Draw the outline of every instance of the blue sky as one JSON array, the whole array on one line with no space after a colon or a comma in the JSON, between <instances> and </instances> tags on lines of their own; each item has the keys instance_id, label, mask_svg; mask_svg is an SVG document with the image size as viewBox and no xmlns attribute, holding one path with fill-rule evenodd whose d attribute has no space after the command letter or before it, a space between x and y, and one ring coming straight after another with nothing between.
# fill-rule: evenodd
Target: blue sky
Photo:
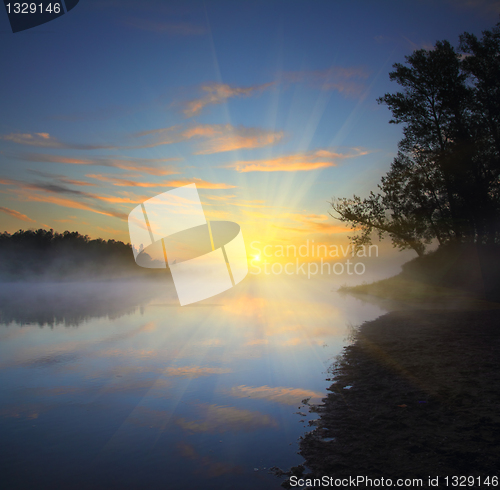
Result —
<instances>
[{"instance_id":1,"label":"blue sky","mask_svg":"<svg viewBox=\"0 0 500 490\"><path fill-rule=\"evenodd\" d=\"M45 227L128 241L126 216L137 204L168 189L192 182L197 184L207 216L213 219L229 219L241 224L246 241L294 242L311 237L324 242L345 242L346 230L328 215L328 201L334 196L366 195L388 169L402 134L400 127L389 125L390 111L375 100L384 93L398 90L388 77L392 65L419 48L430 49L437 40L447 39L457 46L459 34L466 31L479 35L499 21L500 1L428 1L211 1L199 2L82 0L70 13L46 24L12 35L6 14L0 14L2 76L0 80L0 227L2 231Z\"/></svg>"}]
</instances>

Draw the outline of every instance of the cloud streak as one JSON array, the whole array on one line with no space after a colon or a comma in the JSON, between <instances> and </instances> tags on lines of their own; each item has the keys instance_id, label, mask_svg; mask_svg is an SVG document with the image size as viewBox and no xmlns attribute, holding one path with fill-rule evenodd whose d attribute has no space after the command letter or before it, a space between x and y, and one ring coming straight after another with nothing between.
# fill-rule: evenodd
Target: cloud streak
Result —
<instances>
[{"instance_id":1,"label":"cloud streak","mask_svg":"<svg viewBox=\"0 0 500 490\"><path fill-rule=\"evenodd\" d=\"M110 175L94 174L88 174L85 176L104 182L108 182L115 186L124 187L158 188L166 187L171 188L179 187L193 183L195 183L198 189L229 189L237 187L230 184L209 182L199 178L185 178L160 182L140 182L128 179L121 178Z\"/></svg>"},{"instance_id":2,"label":"cloud streak","mask_svg":"<svg viewBox=\"0 0 500 490\"><path fill-rule=\"evenodd\" d=\"M126 146L86 145L79 145L61 142L47 133L22 134L16 133L0 136L1 139L23 145L54 149L75 149L84 150L107 149L144 149L173 144L191 140L201 140L194 154L209 154L244 149L259 148L275 144L281 141L286 133L282 131L276 131L260 128L236 127L229 124L206 124L187 127L179 125L138 132L128 136L129 139L138 143ZM30 161L61 163L79 165L95 165L116 167L121 169L142 171L153 174L169 174L178 173L173 167L161 168L157 165L166 162L180 161L178 158L159 159L127 159L110 157L106 158L90 158L68 157L38 153L25 153L20 155L10 155L14 158Z\"/></svg>"},{"instance_id":3,"label":"cloud streak","mask_svg":"<svg viewBox=\"0 0 500 490\"><path fill-rule=\"evenodd\" d=\"M57 163L69 165L98 166L111 167L131 171L136 171L158 176L178 174L178 169L169 165L159 166L168 162L180 161L178 158L158 159L147 159L141 158L129 159L125 159L117 157L101 158L80 158L68 157L38 153L23 153L25 154L15 155L14 158L25 161L45 163Z\"/></svg>"},{"instance_id":4,"label":"cloud streak","mask_svg":"<svg viewBox=\"0 0 500 490\"><path fill-rule=\"evenodd\" d=\"M336 166L338 161L348 158L351 158L368 154L368 151L357 148L353 148L347 153L342 153L326 149L321 149L305 153L299 153L270 159L246 161L237 161L225 167L228 168L233 168L241 173L252 172L285 172L308 171Z\"/></svg>"},{"instance_id":5,"label":"cloud streak","mask_svg":"<svg viewBox=\"0 0 500 490\"><path fill-rule=\"evenodd\" d=\"M226 84L218 83L214 83L202 85L200 89L204 94L202 97L186 102L183 111L186 117L192 117L199 114L205 107L212 105L217 105L226 102L229 98L244 97L260 93L275 84L273 82L246 87L237 87Z\"/></svg>"},{"instance_id":6,"label":"cloud streak","mask_svg":"<svg viewBox=\"0 0 500 490\"><path fill-rule=\"evenodd\" d=\"M346 96L353 97L358 97L367 89L364 81L371 75L366 68L362 66L347 67L333 66L324 70L312 70L292 71L283 73L280 78L286 83L306 83L313 87L328 91L336 91ZM230 99L235 98L249 97L262 92L277 84L277 82L269 82L267 83L245 87L238 87L220 83L210 83L202 85L200 89L203 94L201 97L185 102L183 112L186 117L192 117L201 113L208 106L223 104Z\"/></svg>"},{"instance_id":7,"label":"cloud streak","mask_svg":"<svg viewBox=\"0 0 500 490\"><path fill-rule=\"evenodd\" d=\"M9 208L4 207L0 207L0 211L13 217L26 222L36 222L36 221L28 217L28 216L17 211Z\"/></svg>"},{"instance_id":8,"label":"cloud streak","mask_svg":"<svg viewBox=\"0 0 500 490\"><path fill-rule=\"evenodd\" d=\"M15 194L16 198L23 201L40 202L54 204L64 207L90 211L95 213L119 218L126 221L128 215L118 210L91 203L84 201L95 201L127 203L135 202L128 198L124 198L101 196L73 189L57 184L40 182L38 183L30 183L21 181L6 179L2 179L0 184L14 188L9 191ZM70 197L61 197L60 194L72 196ZM79 198L84 200L76 200L73 198Z\"/></svg>"},{"instance_id":9,"label":"cloud streak","mask_svg":"<svg viewBox=\"0 0 500 490\"><path fill-rule=\"evenodd\" d=\"M210 154L245 149L259 148L267 146L274 145L282 140L284 136L284 131L275 131L256 128L236 127L229 124L225 125L214 125L198 126L185 132L185 135L190 137L197 136L209 138L194 154Z\"/></svg>"},{"instance_id":10,"label":"cloud streak","mask_svg":"<svg viewBox=\"0 0 500 490\"><path fill-rule=\"evenodd\" d=\"M284 131L276 131L258 128L249 128L241 126L236 127L229 124L223 125L219 124L194 125L185 129L179 126L174 126L136 133L131 137L136 138L146 138L145 142L136 148L148 148L177 143L194 139L202 141L195 150L195 154L210 154L245 149L259 148L275 144L282 140L284 136Z\"/></svg>"},{"instance_id":11,"label":"cloud streak","mask_svg":"<svg viewBox=\"0 0 500 490\"><path fill-rule=\"evenodd\" d=\"M55 149L75 149L84 150L107 149L116 149L116 146L104 145L90 145L67 143L62 142L52 136L48 133L11 133L7 135L0 136L1 139L23 145Z\"/></svg>"}]
</instances>

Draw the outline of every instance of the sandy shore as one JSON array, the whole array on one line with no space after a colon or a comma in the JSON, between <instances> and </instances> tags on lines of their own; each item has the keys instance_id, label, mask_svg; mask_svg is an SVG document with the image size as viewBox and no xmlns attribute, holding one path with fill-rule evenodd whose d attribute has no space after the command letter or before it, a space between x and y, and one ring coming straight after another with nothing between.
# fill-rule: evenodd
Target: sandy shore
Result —
<instances>
[{"instance_id":1,"label":"sandy shore","mask_svg":"<svg viewBox=\"0 0 500 490\"><path fill-rule=\"evenodd\" d=\"M440 476L439 487L445 488L445 476L474 475L482 478L500 475L500 316L499 310L479 311L442 311L396 311L364 324L356 334L355 342L348 347L336 366L335 379L323 404L316 409L321 413L317 428L303 438L299 447L307 468L295 467L291 473L308 479L328 475L337 478L360 476L395 478L424 478L424 486L428 487L428 477Z\"/></svg>"}]
</instances>

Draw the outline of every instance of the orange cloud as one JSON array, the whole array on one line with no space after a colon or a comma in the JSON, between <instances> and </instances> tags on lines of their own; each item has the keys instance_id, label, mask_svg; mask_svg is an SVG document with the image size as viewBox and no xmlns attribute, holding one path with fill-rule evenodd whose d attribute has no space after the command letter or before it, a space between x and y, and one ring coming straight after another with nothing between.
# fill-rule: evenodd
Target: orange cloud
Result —
<instances>
[{"instance_id":1,"label":"orange cloud","mask_svg":"<svg viewBox=\"0 0 500 490\"><path fill-rule=\"evenodd\" d=\"M365 155L369 152L358 148L353 148L350 153L342 153L336 152L326 149L322 149L306 153L302 153L289 155L272 159L247 161L238 161L225 167L228 168L234 168L240 173L261 171L259 172L268 172L283 171L290 172L315 170L335 166L337 161L363 155Z\"/></svg>"},{"instance_id":2,"label":"orange cloud","mask_svg":"<svg viewBox=\"0 0 500 490\"><path fill-rule=\"evenodd\" d=\"M239 161L227 167L230 168L235 168L239 173L254 172L265 172L284 171L289 172L314 170L334 166L334 163L327 161L313 161L308 157L300 155L290 155L288 156L266 160L243 161Z\"/></svg>"},{"instance_id":3,"label":"orange cloud","mask_svg":"<svg viewBox=\"0 0 500 490\"><path fill-rule=\"evenodd\" d=\"M55 204L65 207L90 211L99 214L119 218L125 220L127 219L128 215L119 211L113 210L108 210L101 208L93 207L88 204L70 199L53 196L43 196L32 193L26 193L22 196L24 201L31 201Z\"/></svg>"},{"instance_id":4,"label":"orange cloud","mask_svg":"<svg viewBox=\"0 0 500 490\"><path fill-rule=\"evenodd\" d=\"M261 92L274 84L273 82L269 83L247 87L233 87L227 84L217 83L202 85L201 90L206 94L200 98L189 101L185 103L184 113L187 117L191 117L200 113L202 109L209 105L215 105L220 104L226 101L230 98L239 97L247 97L257 92Z\"/></svg>"},{"instance_id":5,"label":"orange cloud","mask_svg":"<svg viewBox=\"0 0 500 490\"><path fill-rule=\"evenodd\" d=\"M209 154L240 149L258 148L275 144L283 139L284 135L283 130L279 132L257 128L246 128L241 126L235 127L230 124L223 125L219 124L208 124L204 125L198 125L183 129L179 126L174 126L145 131L134 134L132 137L137 138L147 138L148 141L141 145L132 147L133 148L147 148L164 145L177 143L190 140L194 138L205 140L194 154Z\"/></svg>"},{"instance_id":6,"label":"orange cloud","mask_svg":"<svg viewBox=\"0 0 500 490\"><path fill-rule=\"evenodd\" d=\"M34 222L36 221L23 214L15 210L13 210L9 208L4 207L0 207L0 211L12 216L23 221L30 222Z\"/></svg>"},{"instance_id":7,"label":"orange cloud","mask_svg":"<svg viewBox=\"0 0 500 490\"><path fill-rule=\"evenodd\" d=\"M94 196L95 198L96 199L112 203L124 203L135 204L143 201L145 199L141 197L132 198L128 197L110 196Z\"/></svg>"},{"instance_id":8,"label":"orange cloud","mask_svg":"<svg viewBox=\"0 0 500 490\"><path fill-rule=\"evenodd\" d=\"M96 179L104 182L108 182L115 186L124 187L138 187L147 188L170 187L168 188L179 187L195 182L198 189L227 189L234 188L237 186L223 183L213 183L197 178L193 178L189 179L187 178L170 181L165 181L156 183L154 182L139 182L127 179L123 179L118 177L99 174L86 174L87 177ZM136 202L129 200L123 200L119 202Z\"/></svg>"},{"instance_id":9,"label":"orange cloud","mask_svg":"<svg viewBox=\"0 0 500 490\"><path fill-rule=\"evenodd\" d=\"M16 186L8 192L15 193L16 198L25 201L41 202L59 205L65 207L90 211L99 214L115 217L126 220L128 215L118 210L102 208L98 206L94 207L87 203L64 197L60 197L53 194L63 193L67 193L78 196L85 199L91 199L112 202L134 202L129 199L110 197L105 197L64 188L56 185L33 184L7 179L2 179L0 184L10 186Z\"/></svg>"},{"instance_id":10,"label":"orange cloud","mask_svg":"<svg viewBox=\"0 0 500 490\"><path fill-rule=\"evenodd\" d=\"M12 133L8 135L0 136L1 139L19 144L44 148L92 150L97 149L141 149L173 144L189 140L193 138L202 138L206 140L195 154L207 154L249 148L258 148L276 143L283 139L284 131L274 131L256 128L235 127L229 124L224 125L198 125L186 129L179 125L134 133L128 138L143 140L140 144L124 146L74 144L61 142L47 133L38 133L30 134ZM106 158L88 159L53 156L41 154L30 154L15 158L33 161L52 161L60 163L112 166L129 170L147 171L147 159L139 159L138 165L132 160ZM179 159L165 159L156 161L170 161ZM172 173L178 173L167 168ZM157 169L153 167L153 174Z\"/></svg>"},{"instance_id":11,"label":"orange cloud","mask_svg":"<svg viewBox=\"0 0 500 490\"><path fill-rule=\"evenodd\" d=\"M284 135L283 131L274 131L255 128L235 127L228 124L226 125L213 125L199 126L187 131L185 134L191 136L204 136L209 138L195 154L210 154L229 151L233 151L239 149L244 149L259 148L275 144L283 139Z\"/></svg>"}]
</instances>

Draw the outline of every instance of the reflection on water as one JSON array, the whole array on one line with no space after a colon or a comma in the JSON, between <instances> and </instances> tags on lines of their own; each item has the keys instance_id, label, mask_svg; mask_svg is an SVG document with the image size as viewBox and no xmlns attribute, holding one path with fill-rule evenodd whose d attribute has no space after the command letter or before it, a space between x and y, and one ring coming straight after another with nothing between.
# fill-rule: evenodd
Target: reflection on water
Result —
<instances>
[{"instance_id":1,"label":"reflection on water","mask_svg":"<svg viewBox=\"0 0 500 490\"><path fill-rule=\"evenodd\" d=\"M39 326L52 326L60 324L67 326L75 326L94 317L108 316L112 319L128 313L133 313L137 306L148 303L153 296L164 295L165 289L158 287L159 282L142 282L138 280L126 282L105 282L31 283L0 283L0 324L8 324L12 322L23 325L35 324ZM175 293L171 291L170 298L175 299Z\"/></svg>"},{"instance_id":2,"label":"reflection on water","mask_svg":"<svg viewBox=\"0 0 500 490\"><path fill-rule=\"evenodd\" d=\"M332 292L331 281L278 278L264 280L250 278L229 291L204 302L184 307L178 306L174 291L166 284L118 284L45 286L45 291L26 285L2 294L0 336L0 422L3 439L1 451L2 477L10 488L221 488L261 489L280 488L278 479L266 472L271 465L286 468L299 463L297 440L307 429L310 417L301 400L320 401L328 385L324 373L343 345L347 324L358 324L383 312L376 306ZM51 325L50 330L34 325Z\"/></svg>"}]
</instances>

